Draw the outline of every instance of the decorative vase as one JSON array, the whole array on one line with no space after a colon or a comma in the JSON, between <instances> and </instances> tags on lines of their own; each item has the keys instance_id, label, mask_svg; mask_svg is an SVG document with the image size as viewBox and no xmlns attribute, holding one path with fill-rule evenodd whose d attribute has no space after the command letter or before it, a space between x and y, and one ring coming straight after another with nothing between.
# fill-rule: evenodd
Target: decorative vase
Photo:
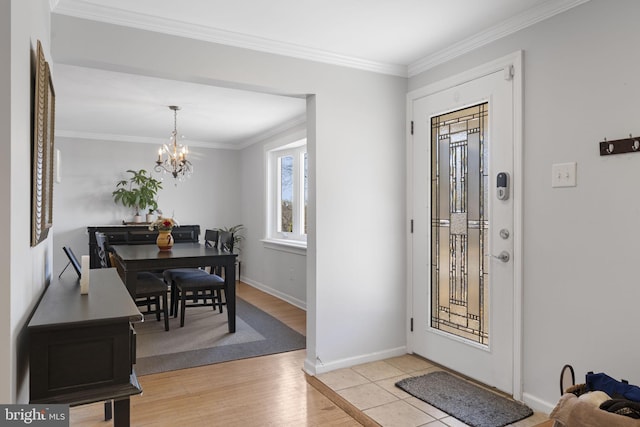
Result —
<instances>
[{"instance_id":1,"label":"decorative vase","mask_svg":"<svg viewBox=\"0 0 640 427\"><path fill-rule=\"evenodd\" d=\"M161 251L165 250L166 251L171 250L174 244L174 240L170 230L158 230L158 236L156 242L158 247Z\"/></svg>"},{"instance_id":2,"label":"decorative vase","mask_svg":"<svg viewBox=\"0 0 640 427\"><path fill-rule=\"evenodd\" d=\"M155 215L151 213L147 213L146 216L146 222L148 223L152 223L155 219Z\"/></svg>"}]
</instances>

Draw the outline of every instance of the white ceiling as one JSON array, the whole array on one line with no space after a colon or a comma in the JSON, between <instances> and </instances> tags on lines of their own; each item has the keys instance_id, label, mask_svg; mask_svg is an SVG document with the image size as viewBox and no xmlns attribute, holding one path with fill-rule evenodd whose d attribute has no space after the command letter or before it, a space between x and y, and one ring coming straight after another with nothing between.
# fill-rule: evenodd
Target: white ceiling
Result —
<instances>
[{"instance_id":1,"label":"white ceiling","mask_svg":"<svg viewBox=\"0 0 640 427\"><path fill-rule=\"evenodd\" d=\"M406 77L416 74L487 43L583 3L587 0L246 0L51 0L53 12L219 43ZM258 136L299 122L305 111L305 100L104 71L55 63L56 111L57 133L62 135L148 142L167 137L173 126L173 116L167 105L179 105L183 108L178 114L178 131L185 134L188 144L236 148L255 142Z\"/></svg>"},{"instance_id":2,"label":"white ceiling","mask_svg":"<svg viewBox=\"0 0 640 427\"><path fill-rule=\"evenodd\" d=\"M168 105L176 105L181 108L177 113L177 131L188 145L215 148L241 148L256 142L258 137L275 133L304 122L306 100L299 98L279 96L199 84L61 64L55 65L56 114L56 134L62 136L106 140L126 141L157 144L168 140L174 125L174 114Z\"/></svg>"}]
</instances>

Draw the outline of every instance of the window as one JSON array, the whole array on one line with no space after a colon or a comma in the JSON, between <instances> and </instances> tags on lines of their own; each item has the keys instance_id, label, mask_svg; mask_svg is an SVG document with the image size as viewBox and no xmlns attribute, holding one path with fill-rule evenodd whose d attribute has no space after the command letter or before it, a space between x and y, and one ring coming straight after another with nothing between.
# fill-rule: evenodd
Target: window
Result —
<instances>
[{"instance_id":1,"label":"window","mask_svg":"<svg viewBox=\"0 0 640 427\"><path fill-rule=\"evenodd\" d=\"M285 240L294 245L306 245L307 228L308 176L306 140L301 140L294 143L268 151L268 184L267 213L268 223L267 240Z\"/></svg>"}]
</instances>

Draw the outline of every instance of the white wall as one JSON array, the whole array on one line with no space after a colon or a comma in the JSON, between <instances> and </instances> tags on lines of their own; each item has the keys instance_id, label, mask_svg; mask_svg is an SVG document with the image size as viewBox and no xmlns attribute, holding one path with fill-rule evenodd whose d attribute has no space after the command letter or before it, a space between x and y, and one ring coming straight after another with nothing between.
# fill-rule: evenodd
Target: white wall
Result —
<instances>
[{"instance_id":1,"label":"white wall","mask_svg":"<svg viewBox=\"0 0 640 427\"><path fill-rule=\"evenodd\" d=\"M240 222L240 205L237 195L240 190L240 151L231 150L209 149L198 147L190 147L194 169L192 177L177 184L173 177L153 172L157 147L150 144L74 139L57 137L56 148L60 150L60 182L54 185L54 226L53 230L54 272L57 277L68 261L61 246L70 246L78 257L89 253L88 244L87 226L98 225L113 225L132 220L132 211L114 203L111 193L115 190L116 183L131 176L125 171L144 169L163 182L163 189L158 192L158 203L165 216L173 216L183 225L200 225L202 241L205 229L234 225Z\"/></svg>"},{"instance_id":2,"label":"white wall","mask_svg":"<svg viewBox=\"0 0 640 427\"><path fill-rule=\"evenodd\" d=\"M0 84L0 132L3 142L0 146L0 191L5 201L0 208L0 221L4 224L5 244L0 247L0 340L3 344L0 353L0 403L28 402L28 364L26 324L33 308L51 274L51 238L47 239L34 248L30 247L31 225L30 221L31 119L31 57L36 48L37 39L41 40L46 58L50 61L49 46L49 9L47 0L35 0L27 2L20 0L11 0L0 3Z\"/></svg>"},{"instance_id":3,"label":"white wall","mask_svg":"<svg viewBox=\"0 0 640 427\"><path fill-rule=\"evenodd\" d=\"M313 95L314 105L308 117L311 180L310 204L312 208L306 270L307 274L308 346L306 366L311 373L404 352L405 275L404 262L405 199L404 192L404 132L406 79L323 64L61 16L54 16L53 54L56 61L72 64L97 66L112 70L136 72L160 77L244 87L249 86L284 95Z\"/></svg>"},{"instance_id":4,"label":"white wall","mask_svg":"<svg viewBox=\"0 0 640 427\"><path fill-rule=\"evenodd\" d=\"M637 278L638 231L635 226L640 212L637 184L640 179L640 155L599 156L598 144L603 138L618 139L640 134L640 80L637 72L639 68L637 18L640 14L640 3L634 0L592 0L583 5L410 79L411 90L520 49L524 50L524 393L527 403L548 412L559 398L559 372L565 363L573 364L578 380L583 382L586 371L604 372L640 385L640 373L637 368L640 343L635 338L640 318L637 301L640 296ZM551 164L572 161L578 163L577 188L551 188Z\"/></svg>"},{"instance_id":5,"label":"white wall","mask_svg":"<svg viewBox=\"0 0 640 427\"><path fill-rule=\"evenodd\" d=\"M1 2L0 7L0 58L4 59L0 63L0 139L7 142L12 140L11 98L12 88L11 80L12 56L11 42L13 37L11 31L11 2ZM14 381L12 377L15 371L13 355L15 350L11 324L11 286L0 287L0 342L10 344L1 346L0 351L0 384L4 384L0 390L0 402L13 402L12 393ZM11 195L11 171L10 167L11 151L11 144L0 144L0 171L2 171L2 179L0 179L0 195ZM0 273L3 283L10 283L11 248L0 244ZM7 224L11 222L11 204L3 203L0 207L0 220Z\"/></svg>"}]
</instances>

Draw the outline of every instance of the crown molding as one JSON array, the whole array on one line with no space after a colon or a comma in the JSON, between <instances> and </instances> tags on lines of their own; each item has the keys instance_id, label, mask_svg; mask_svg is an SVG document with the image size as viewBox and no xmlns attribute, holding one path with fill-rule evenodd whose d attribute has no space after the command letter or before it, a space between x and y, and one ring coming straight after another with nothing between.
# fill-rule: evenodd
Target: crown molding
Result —
<instances>
[{"instance_id":1,"label":"crown molding","mask_svg":"<svg viewBox=\"0 0 640 427\"><path fill-rule=\"evenodd\" d=\"M127 135L89 132L74 131L61 129L55 129L55 137L96 141L107 141L120 142L137 143L158 145L167 144L168 138L162 138L144 137ZM236 143L221 143L198 141L189 139L186 143L189 147L216 148L219 149L241 149Z\"/></svg>"},{"instance_id":2,"label":"crown molding","mask_svg":"<svg viewBox=\"0 0 640 427\"><path fill-rule=\"evenodd\" d=\"M260 142L262 142L275 136L295 129L307 124L306 123L306 114L304 114L299 116L278 125L272 128L253 137L249 138L237 145L237 149L243 149ZM305 131L306 133L306 126Z\"/></svg>"},{"instance_id":3,"label":"crown molding","mask_svg":"<svg viewBox=\"0 0 640 427\"><path fill-rule=\"evenodd\" d=\"M446 48L425 57L413 63L408 65L408 77L412 77L437 66L492 42L535 24L584 3L590 0L554 0L543 3L490 28L461 41L453 44Z\"/></svg>"},{"instance_id":4,"label":"crown molding","mask_svg":"<svg viewBox=\"0 0 640 427\"><path fill-rule=\"evenodd\" d=\"M403 77L407 77L407 65L382 63L302 46L244 34L163 18L141 13L136 13L117 8L88 3L82 0L49 0L57 3L53 13L156 32L231 46L319 62L379 73Z\"/></svg>"},{"instance_id":5,"label":"crown molding","mask_svg":"<svg viewBox=\"0 0 640 427\"><path fill-rule=\"evenodd\" d=\"M184 142L190 147L197 147L215 149L240 150L273 137L277 135L299 127L306 124L306 113L278 125L259 134L246 139L228 142L224 143L220 142L208 142L189 139ZM161 145L167 143L167 138L144 137L118 134L97 133L76 131L61 129L55 129L55 137L96 141L108 141L134 143Z\"/></svg>"},{"instance_id":6,"label":"crown molding","mask_svg":"<svg viewBox=\"0 0 640 427\"><path fill-rule=\"evenodd\" d=\"M427 56L408 65L377 62L274 40L154 16L142 13L136 13L117 8L89 3L83 0L49 0L53 13L167 34L263 52L368 71L377 73L402 77L412 77L455 58L584 3L590 0L550 0L532 8L501 23Z\"/></svg>"}]
</instances>

